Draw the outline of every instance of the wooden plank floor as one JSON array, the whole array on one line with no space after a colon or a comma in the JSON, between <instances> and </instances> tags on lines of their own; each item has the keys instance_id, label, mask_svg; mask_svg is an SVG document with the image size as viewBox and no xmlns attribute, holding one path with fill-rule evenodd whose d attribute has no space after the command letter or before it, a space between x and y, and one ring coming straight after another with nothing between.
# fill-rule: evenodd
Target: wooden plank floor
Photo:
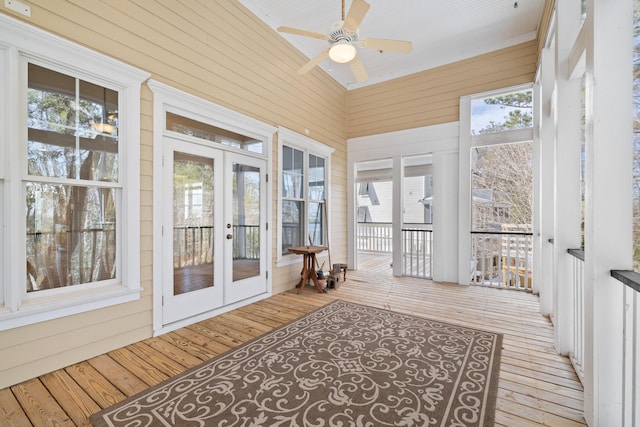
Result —
<instances>
[{"instance_id":1,"label":"wooden plank floor","mask_svg":"<svg viewBox=\"0 0 640 427\"><path fill-rule=\"evenodd\" d=\"M291 291L175 331L128 346L22 383L0 391L0 426L59 426L89 425L88 416L265 332L307 313L335 299L339 299L503 333L504 338L496 416L497 426L583 426L583 389L568 359L555 353L553 347L553 329L549 321L538 313L538 297L528 293L477 287L464 287L410 278L392 278L388 259L381 256L361 256L359 271L347 271L347 282L339 282L339 289L318 295L313 287L306 287L300 295Z\"/></svg>"}]
</instances>

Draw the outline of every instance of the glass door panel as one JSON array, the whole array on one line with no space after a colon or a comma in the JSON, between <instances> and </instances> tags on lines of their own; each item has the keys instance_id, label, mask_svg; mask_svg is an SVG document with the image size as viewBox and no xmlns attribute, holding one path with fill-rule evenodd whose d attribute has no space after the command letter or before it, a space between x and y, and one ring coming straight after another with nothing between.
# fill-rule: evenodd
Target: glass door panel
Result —
<instances>
[{"instance_id":1,"label":"glass door panel","mask_svg":"<svg viewBox=\"0 0 640 427\"><path fill-rule=\"evenodd\" d=\"M223 302L222 269L222 257L223 249L221 238L215 233L222 228L222 185L223 153L217 150L168 138L166 138L164 180L167 193L164 209L163 230L163 323L168 324L222 306Z\"/></svg>"},{"instance_id":2,"label":"glass door panel","mask_svg":"<svg viewBox=\"0 0 640 427\"><path fill-rule=\"evenodd\" d=\"M259 168L232 162L232 183L233 229L233 282L260 275L261 248L260 243L260 188L261 182Z\"/></svg>"},{"instance_id":3,"label":"glass door panel","mask_svg":"<svg viewBox=\"0 0 640 427\"><path fill-rule=\"evenodd\" d=\"M214 228L214 219L213 210L214 202L213 159L174 151L173 169L173 261L174 295L195 291L214 286L213 264L214 256L213 236Z\"/></svg>"},{"instance_id":4,"label":"glass door panel","mask_svg":"<svg viewBox=\"0 0 640 427\"><path fill-rule=\"evenodd\" d=\"M265 238L266 222L265 199L266 161L233 153L225 153L225 162L227 170L224 177L230 177L231 181L227 186L227 195L225 199L225 216L227 220L225 256L227 260L224 266L231 266L225 272L225 304L252 297L267 291L265 252L266 242Z\"/></svg>"}]
</instances>

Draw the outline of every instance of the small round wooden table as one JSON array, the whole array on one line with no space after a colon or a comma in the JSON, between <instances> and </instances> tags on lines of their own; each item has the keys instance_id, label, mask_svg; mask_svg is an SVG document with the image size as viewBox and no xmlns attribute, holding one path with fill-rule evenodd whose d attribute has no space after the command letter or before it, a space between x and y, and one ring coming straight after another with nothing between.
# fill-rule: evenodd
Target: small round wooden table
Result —
<instances>
[{"instance_id":1,"label":"small round wooden table","mask_svg":"<svg viewBox=\"0 0 640 427\"><path fill-rule=\"evenodd\" d=\"M326 291L318 279L315 269L316 261L316 254L320 253L326 250L327 248L323 246L302 246L298 247L289 248L289 252L296 254L303 254L303 265L301 273L301 280L296 286L298 289L297 293L300 293L309 280L312 280L319 293L327 292Z\"/></svg>"}]
</instances>

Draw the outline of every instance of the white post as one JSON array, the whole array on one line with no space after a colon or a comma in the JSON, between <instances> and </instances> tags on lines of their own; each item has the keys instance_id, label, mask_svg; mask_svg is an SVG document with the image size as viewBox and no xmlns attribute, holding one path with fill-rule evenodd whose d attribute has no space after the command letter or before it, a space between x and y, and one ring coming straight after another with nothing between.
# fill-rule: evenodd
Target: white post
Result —
<instances>
[{"instance_id":1,"label":"white post","mask_svg":"<svg viewBox=\"0 0 640 427\"><path fill-rule=\"evenodd\" d=\"M458 214L459 251L458 266L458 284L470 284L471 270L470 272L471 250L471 169L470 171L471 163L470 153L471 143L471 96L465 96L460 98L460 116L459 153Z\"/></svg>"},{"instance_id":2,"label":"white post","mask_svg":"<svg viewBox=\"0 0 640 427\"><path fill-rule=\"evenodd\" d=\"M433 227L434 231L433 252L433 279L438 281L451 282L469 285L469 280L462 282L458 282L458 205L459 201L457 196L458 186L458 151L448 151L446 152L437 152L433 154L433 196L434 204ZM471 276L467 274L467 279Z\"/></svg>"},{"instance_id":3,"label":"white post","mask_svg":"<svg viewBox=\"0 0 640 427\"><path fill-rule=\"evenodd\" d=\"M555 151L554 138L555 134L554 119L554 112L552 107L555 71L554 51L549 47L545 47L541 53L541 67L539 77L540 92L539 97L536 101L539 119L538 148L540 152L540 162L536 170L537 174L536 179L539 183L540 189L537 208L540 227L539 231L540 259L533 261L538 273L534 273L534 280L537 281L540 294L540 309L542 314L549 315L553 313L554 299L553 277L554 267L554 245L551 241L554 237L554 211Z\"/></svg>"},{"instance_id":4,"label":"white post","mask_svg":"<svg viewBox=\"0 0 640 427\"><path fill-rule=\"evenodd\" d=\"M354 269L357 265L357 250L356 246L357 222L356 208L355 181L356 174L354 161L348 155L347 162L347 264L349 268Z\"/></svg>"},{"instance_id":5,"label":"white post","mask_svg":"<svg viewBox=\"0 0 640 427\"><path fill-rule=\"evenodd\" d=\"M532 91L533 95L533 119L534 123L532 148L533 156L533 188L532 211L532 232L533 260L532 291L540 296L542 282L539 280L542 276L542 259L543 241L541 213L542 183L541 171L542 157L542 152L540 135L541 131L542 104L541 99L541 68L539 66Z\"/></svg>"},{"instance_id":6,"label":"white post","mask_svg":"<svg viewBox=\"0 0 640 427\"><path fill-rule=\"evenodd\" d=\"M402 276L403 272L403 243L402 228L403 224L402 205L402 188L404 176L404 169L403 160L401 155L396 155L393 157L392 178L393 197L392 220L393 254L393 276Z\"/></svg>"},{"instance_id":7,"label":"white post","mask_svg":"<svg viewBox=\"0 0 640 427\"><path fill-rule=\"evenodd\" d=\"M589 0L587 6L586 35L587 104L586 113L587 123L585 237L585 417L590 426L622 426L623 307L622 285L610 276L610 269L632 269L632 172L633 144L631 119L632 115L632 0Z\"/></svg>"},{"instance_id":8,"label":"white post","mask_svg":"<svg viewBox=\"0 0 640 427\"><path fill-rule=\"evenodd\" d=\"M580 15L581 5L580 0L565 0L556 4L557 11L556 28L556 46L555 69L556 73L555 142L554 247L554 295L553 306L556 350L562 354L566 354L572 349L573 319L571 283L572 273L572 261L566 249L580 248L581 242L580 236L581 208L580 190L581 140L580 128L581 112L580 101L581 79L570 77L569 57L580 26Z\"/></svg>"}]
</instances>

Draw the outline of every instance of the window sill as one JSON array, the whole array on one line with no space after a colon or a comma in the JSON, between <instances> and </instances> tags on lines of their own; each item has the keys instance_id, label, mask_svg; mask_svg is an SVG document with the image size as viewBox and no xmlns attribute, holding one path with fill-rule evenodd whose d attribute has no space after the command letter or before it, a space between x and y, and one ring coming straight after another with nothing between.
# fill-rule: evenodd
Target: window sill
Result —
<instances>
[{"instance_id":1,"label":"window sill","mask_svg":"<svg viewBox=\"0 0 640 427\"><path fill-rule=\"evenodd\" d=\"M12 312L7 309L0 309L0 331L2 331L68 316L103 308L132 301L139 300L143 288L130 289L120 285L113 285L96 292L74 296L67 294L62 298L40 298L27 301L16 311Z\"/></svg>"},{"instance_id":2,"label":"window sill","mask_svg":"<svg viewBox=\"0 0 640 427\"><path fill-rule=\"evenodd\" d=\"M295 264L300 263L303 261L303 257L299 255L295 254L287 254L289 255L284 255L279 258L276 262L276 266L279 267L283 267Z\"/></svg>"}]
</instances>

